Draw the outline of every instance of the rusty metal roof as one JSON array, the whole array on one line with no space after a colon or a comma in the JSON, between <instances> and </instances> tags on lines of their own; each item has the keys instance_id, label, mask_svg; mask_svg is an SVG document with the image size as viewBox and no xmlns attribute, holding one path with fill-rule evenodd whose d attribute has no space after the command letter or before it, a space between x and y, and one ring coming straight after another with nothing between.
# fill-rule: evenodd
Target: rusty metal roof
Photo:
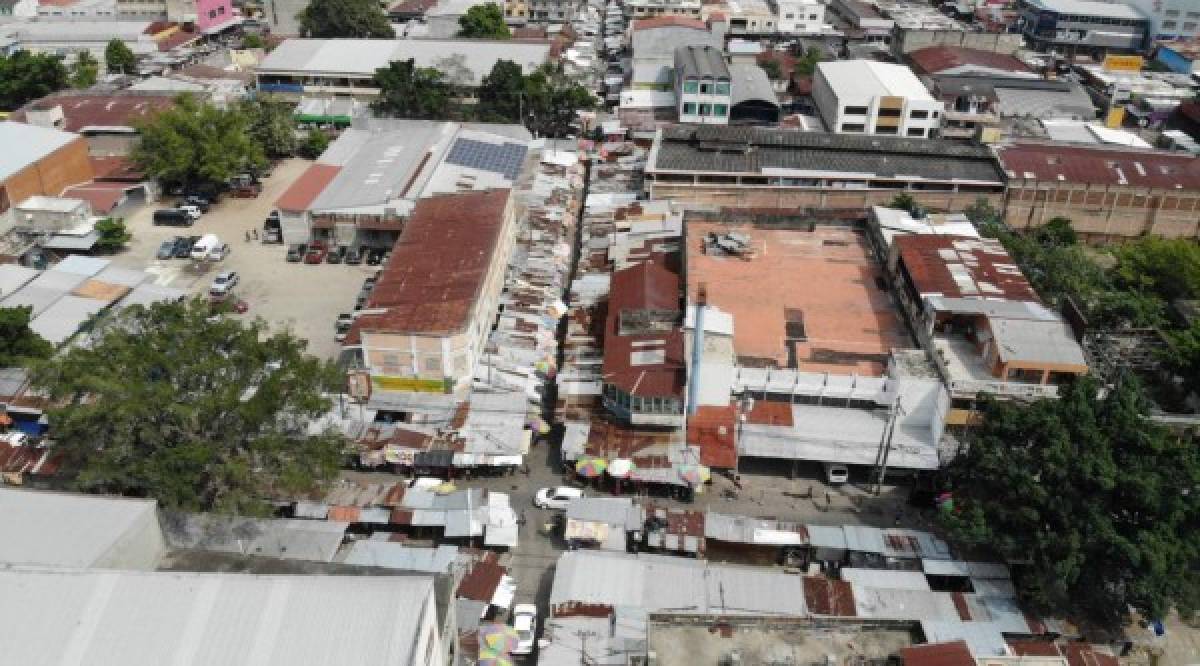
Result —
<instances>
[{"instance_id":1,"label":"rusty metal roof","mask_svg":"<svg viewBox=\"0 0 1200 666\"><path fill-rule=\"evenodd\" d=\"M1018 143L998 150L999 159L1010 180L1027 180L1104 185L1119 185L1186 190L1200 189L1200 161L1189 155L1156 151L1142 151L1056 144Z\"/></svg>"},{"instance_id":2,"label":"rusty metal roof","mask_svg":"<svg viewBox=\"0 0 1200 666\"><path fill-rule=\"evenodd\" d=\"M300 176L296 179L276 202L276 207L283 211L298 212L304 212L316 198L329 184L342 169L338 166L323 164L313 164Z\"/></svg>"},{"instance_id":3,"label":"rusty metal roof","mask_svg":"<svg viewBox=\"0 0 1200 666\"><path fill-rule=\"evenodd\" d=\"M959 236L911 235L896 238L894 242L908 277L916 291L921 295L939 294L949 298L1000 298L1015 301L1039 301L1038 295L1002 244L994 239L982 239Z\"/></svg>"},{"instance_id":4,"label":"rusty metal roof","mask_svg":"<svg viewBox=\"0 0 1200 666\"><path fill-rule=\"evenodd\" d=\"M917 645L901 649L900 653L904 666L975 666L976 662L965 640L949 643L940 643Z\"/></svg>"}]
</instances>

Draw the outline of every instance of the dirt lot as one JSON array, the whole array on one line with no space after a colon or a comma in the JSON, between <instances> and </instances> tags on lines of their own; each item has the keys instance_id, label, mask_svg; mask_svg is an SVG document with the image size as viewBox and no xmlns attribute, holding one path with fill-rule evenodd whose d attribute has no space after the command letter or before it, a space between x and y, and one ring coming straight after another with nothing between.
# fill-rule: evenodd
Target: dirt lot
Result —
<instances>
[{"instance_id":1,"label":"dirt lot","mask_svg":"<svg viewBox=\"0 0 1200 666\"><path fill-rule=\"evenodd\" d=\"M289 328L299 336L310 340L310 351L320 357L335 358L340 346L333 339L333 323L339 312L350 312L364 278L373 273L378 267L292 263L284 262L285 246L245 241L245 231L261 228L264 219L272 209L275 200L310 163L297 159L279 163L265 182L263 193L256 199L224 198L190 228L153 226L152 211L172 204L172 199L145 206L125 219L134 239L127 250L114 258L117 263L157 274L157 283L187 289L198 296L206 293L213 275L222 270L236 270L242 278L235 294L251 306L245 317L261 317L274 328ZM163 240L178 235L200 235L213 232L231 247L231 255L219 264L205 264L198 267L183 259L157 260L154 255Z\"/></svg>"}]
</instances>

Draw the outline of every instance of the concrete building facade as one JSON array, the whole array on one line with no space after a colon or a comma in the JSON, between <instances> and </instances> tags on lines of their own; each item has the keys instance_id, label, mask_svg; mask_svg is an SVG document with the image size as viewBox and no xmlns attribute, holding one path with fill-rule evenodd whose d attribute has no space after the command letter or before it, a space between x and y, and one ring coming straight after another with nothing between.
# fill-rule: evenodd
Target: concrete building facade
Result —
<instances>
[{"instance_id":1,"label":"concrete building facade","mask_svg":"<svg viewBox=\"0 0 1200 666\"><path fill-rule=\"evenodd\" d=\"M813 101L827 126L835 133L860 134L875 134L916 138L932 138L940 125L943 104L932 97L920 80L905 66L862 60L819 62L813 80Z\"/></svg>"}]
</instances>

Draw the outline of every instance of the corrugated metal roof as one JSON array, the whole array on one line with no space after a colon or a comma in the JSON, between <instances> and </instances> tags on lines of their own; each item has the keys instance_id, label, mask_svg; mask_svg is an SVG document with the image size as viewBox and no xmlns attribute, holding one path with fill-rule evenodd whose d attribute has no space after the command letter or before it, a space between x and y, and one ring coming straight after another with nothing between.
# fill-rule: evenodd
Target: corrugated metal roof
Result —
<instances>
[{"instance_id":1,"label":"corrugated metal roof","mask_svg":"<svg viewBox=\"0 0 1200 666\"><path fill-rule=\"evenodd\" d=\"M161 522L166 540L171 547L289 559L329 562L333 560L342 542L348 523L322 520L263 519L205 514L165 513Z\"/></svg>"},{"instance_id":2,"label":"corrugated metal roof","mask_svg":"<svg viewBox=\"0 0 1200 666\"><path fill-rule=\"evenodd\" d=\"M300 212L307 210L310 205L333 180L340 171L340 167L320 163L310 165L306 171L294 181L275 203L276 207L283 211Z\"/></svg>"},{"instance_id":3,"label":"corrugated metal roof","mask_svg":"<svg viewBox=\"0 0 1200 666\"><path fill-rule=\"evenodd\" d=\"M889 589L901 589L930 591L930 587L924 573L920 571L848 568L840 569L839 575L842 579L855 585Z\"/></svg>"},{"instance_id":4,"label":"corrugated metal roof","mask_svg":"<svg viewBox=\"0 0 1200 666\"><path fill-rule=\"evenodd\" d=\"M0 157L0 182L74 141L84 141L78 135L55 129L15 122L0 122L0 142L5 148Z\"/></svg>"},{"instance_id":5,"label":"corrugated metal roof","mask_svg":"<svg viewBox=\"0 0 1200 666\"><path fill-rule=\"evenodd\" d=\"M937 642L923 645L917 645L901 649L900 656L905 666L975 666L975 661L972 654L965 641L959 641L948 643Z\"/></svg>"},{"instance_id":6,"label":"corrugated metal roof","mask_svg":"<svg viewBox=\"0 0 1200 666\"><path fill-rule=\"evenodd\" d=\"M457 559L459 550L456 545L439 545L433 548L413 547L397 543L372 539L354 542L344 561L348 564L389 568L430 573L447 573Z\"/></svg>"},{"instance_id":7,"label":"corrugated metal roof","mask_svg":"<svg viewBox=\"0 0 1200 666\"><path fill-rule=\"evenodd\" d=\"M114 547L129 537L141 521L156 521L156 501L0 488L0 564L81 567L91 566ZM23 663L40 663L33 659Z\"/></svg>"}]
</instances>

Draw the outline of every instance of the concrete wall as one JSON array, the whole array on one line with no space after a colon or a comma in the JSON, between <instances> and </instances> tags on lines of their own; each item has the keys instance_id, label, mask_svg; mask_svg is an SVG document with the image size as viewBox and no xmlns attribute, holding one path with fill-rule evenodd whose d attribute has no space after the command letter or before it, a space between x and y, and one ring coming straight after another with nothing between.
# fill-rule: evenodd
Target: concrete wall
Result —
<instances>
[{"instance_id":1,"label":"concrete wall","mask_svg":"<svg viewBox=\"0 0 1200 666\"><path fill-rule=\"evenodd\" d=\"M152 506L148 506L148 510L119 538L105 554L93 563L91 567L130 570L155 570L166 549L164 539L158 519L157 510Z\"/></svg>"},{"instance_id":2,"label":"concrete wall","mask_svg":"<svg viewBox=\"0 0 1200 666\"><path fill-rule=\"evenodd\" d=\"M6 212L10 206L36 195L59 196L66 187L92 180L94 176L88 156L88 146L84 138L80 137L38 161L17 172L0 184L0 213Z\"/></svg>"},{"instance_id":3,"label":"concrete wall","mask_svg":"<svg viewBox=\"0 0 1200 666\"><path fill-rule=\"evenodd\" d=\"M1133 238L1146 234L1172 238L1187 238L1200 239L1200 192L1131 187L1026 181L1011 181L1006 198L1005 219L1009 225L1019 230L1038 227L1059 216L1071 219L1073 228L1088 241L1095 242Z\"/></svg>"},{"instance_id":4,"label":"concrete wall","mask_svg":"<svg viewBox=\"0 0 1200 666\"><path fill-rule=\"evenodd\" d=\"M909 30L896 27L892 42L893 54L898 57L916 50L931 46L955 46L1006 54L1013 54L1023 47L1023 38L1021 34L1003 33L989 33L947 30Z\"/></svg>"},{"instance_id":5,"label":"concrete wall","mask_svg":"<svg viewBox=\"0 0 1200 666\"><path fill-rule=\"evenodd\" d=\"M866 209L874 205L886 205L898 194L906 190L876 189L851 189L845 190L774 187L760 187L744 185L698 185L683 183L669 183L647 182L646 186L652 199L675 199L681 202L741 208L793 208ZM958 211L974 203L981 197L997 208L1003 205L1003 193L910 191L906 191L922 206L933 211L951 210Z\"/></svg>"}]
</instances>

